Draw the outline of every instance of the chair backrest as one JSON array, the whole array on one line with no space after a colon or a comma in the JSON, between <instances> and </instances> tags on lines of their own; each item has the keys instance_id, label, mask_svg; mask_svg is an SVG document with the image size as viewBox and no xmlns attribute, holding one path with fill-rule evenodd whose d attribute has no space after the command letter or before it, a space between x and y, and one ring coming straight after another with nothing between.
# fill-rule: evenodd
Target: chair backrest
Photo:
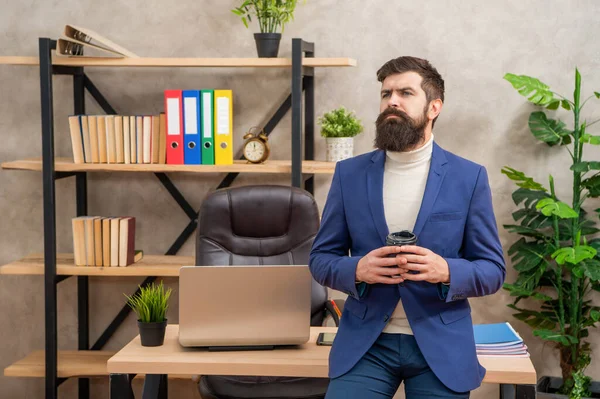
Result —
<instances>
[{"instance_id":1,"label":"chair backrest","mask_svg":"<svg viewBox=\"0 0 600 399\"><path fill-rule=\"evenodd\" d=\"M199 213L196 246L196 265L273 265L308 264L311 247L319 227L319 219L318 208L313 197L304 190L288 186L266 185L256 185L222 189L210 193L203 202ZM327 290L313 279L312 287L311 326L322 325L327 297Z\"/></svg>"}]
</instances>

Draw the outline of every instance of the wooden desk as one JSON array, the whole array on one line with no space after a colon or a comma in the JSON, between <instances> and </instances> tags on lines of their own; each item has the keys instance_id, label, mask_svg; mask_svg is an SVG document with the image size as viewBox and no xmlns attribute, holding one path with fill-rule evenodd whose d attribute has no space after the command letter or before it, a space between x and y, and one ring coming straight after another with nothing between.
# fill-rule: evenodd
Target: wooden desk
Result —
<instances>
[{"instance_id":1,"label":"wooden desk","mask_svg":"<svg viewBox=\"0 0 600 399\"><path fill-rule=\"evenodd\" d=\"M168 325L164 345L159 347L141 347L139 335L107 361L107 369L110 374L111 398L131 398L131 375L146 374L143 398L155 396L166 397L166 374L189 375L245 375L268 376L328 377L328 359L330 347L315 345L318 333L326 331L335 332L337 327L312 327L309 342L297 348L287 348L263 351L210 352L204 349L191 349L181 347L178 342L178 325ZM480 362L487 370L483 383L501 383L501 398L535 399L536 372L529 358L480 358Z\"/></svg>"}]
</instances>

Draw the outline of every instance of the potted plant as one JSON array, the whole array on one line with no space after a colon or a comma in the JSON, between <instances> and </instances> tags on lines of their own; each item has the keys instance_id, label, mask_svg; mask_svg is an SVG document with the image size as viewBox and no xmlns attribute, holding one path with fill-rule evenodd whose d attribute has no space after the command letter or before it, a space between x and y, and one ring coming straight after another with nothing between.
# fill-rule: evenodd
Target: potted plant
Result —
<instances>
[{"instance_id":1,"label":"potted plant","mask_svg":"<svg viewBox=\"0 0 600 399\"><path fill-rule=\"evenodd\" d=\"M252 16L255 16L258 21L260 32L254 34L258 55L260 57L277 57L282 33L278 33L279 28L284 31L285 24L292 20L297 0L242 0L242 5L231 10L235 14L241 17L243 24L248 28L248 22L252 22Z\"/></svg>"},{"instance_id":2,"label":"potted plant","mask_svg":"<svg viewBox=\"0 0 600 399\"><path fill-rule=\"evenodd\" d=\"M349 112L342 106L326 113L317 120L321 126L321 136L326 138L327 146L327 161L332 162L336 162L353 156L353 138L364 130L360 120L355 117L353 112Z\"/></svg>"},{"instance_id":3,"label":"potted plant","mask_svg":"<svg viewBox=\"0 0 600 399\"><path fill-rule=\"evenodd\" d=\"M140 291L132 296L125 295L128 300L128 304L134 311L137 315L141 342L141 346L159 346L163 344L167 322L166 315L168 308L168 303L172 289L165 290L162 280L159 285L152 283L145 287L140 287Z\"/></svg>"},{"instance_id":4,"label":"potted plant","mask_svg":"<svg viewBox=\"0 0 600 399\"><path fill-rule=\"evenodd\" d=\"M572 201L570 205L558 199L553 177L549 174L549 187L545 186L524 173L506 166L501 171L520 187L511 196L519 209L512 215L516 224L503 225L508 231L523 236L510 247L508 252L518 276L515 282L504 286L516 300L508 306L518 312L513 315L534 329L533 334L551 343L559 352L562 378L542 377L538 383L538 398L584 398L600 391L584 373L592 358L590 344L585 340L600 318L600 308L592 304L591 298L595 291L600 291L600 239L587 237L600 231L595 222L582 207L586 199L600 196L600 162L584 161L583 150L589 145L600 145L600 136L590 135L589 128L598 121L588 122L582 117L582 109L589 99L581 100L581 74L575 69L575 86L573 98L567 98L551 90L549 86L532 77L507 74L503 77L534 105L556 111L560 106L571 113L574 127L568 128L560 119L551 119L542 111L533 112L529 117L529 127L534 137L549 146L562 146L571 156L572 188ZM600 209L594 209L595 213L600 214ZM600 93L596 92L595 96L600 99Z\"/></svg>"}]
</instances>

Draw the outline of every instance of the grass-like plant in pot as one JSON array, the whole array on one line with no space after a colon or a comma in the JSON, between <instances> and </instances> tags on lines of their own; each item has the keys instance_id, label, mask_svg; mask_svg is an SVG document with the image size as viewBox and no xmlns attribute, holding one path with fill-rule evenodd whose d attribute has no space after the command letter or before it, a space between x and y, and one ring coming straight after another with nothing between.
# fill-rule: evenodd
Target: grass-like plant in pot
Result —
<instances>
[{"instance_id":1,"label":"grass-like plant in pot","mask_svg":"<svg viewBox=\"0 0 600 399\"><path fill-rule=\"evenodd\" d=\"M136 314L138 319L138 325L142 346L159 346L163 344L167 322L166 314L168 309L169 298L172 292L171 288L165 289L162 280L160 284L152 283L144 287L140 287L140 291L132 296L125 295L127 299L128 304Z\"/></svg>"},{"instance_id":2,"label":"grass-like plant in pot","mask_svg":"<svg viewBox=\"0 0 600 399\"><path fill-rule=\"evenodd\" d=\"M277 57L281 38L280 28L283 33L286 24L293 20L295 10L298 0L241 0L241 5L231 10L232 12L240 17L244 25L248 28L253 16L256 18L260 29L260 33L255 33L254 36L259 57Z\"/></svg>"}]
</instances>

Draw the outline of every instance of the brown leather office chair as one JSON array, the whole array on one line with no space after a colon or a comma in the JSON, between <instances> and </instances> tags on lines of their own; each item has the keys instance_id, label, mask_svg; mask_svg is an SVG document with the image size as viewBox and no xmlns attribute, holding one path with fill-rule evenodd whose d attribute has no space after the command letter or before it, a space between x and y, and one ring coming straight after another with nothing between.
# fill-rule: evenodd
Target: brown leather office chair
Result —
<instances>
[{"instance_id":1,"label":"brown leather office chair","mask_svg":"<svg viewBox=\"0 0 600 399\"><path fill-rule=\"evenodd\" d=\"M312 196L304 190L287 186L262 185L222 189L208 195L201 207L199 215L196 248L196 265L269 265L308 264L310 249L319 227L318 208ZM245 376L201 376L198 388L203 399L280 398L324 398L330 379L324 378L269 377ZM313 280L311 306L311 326L322 326L328 311L338 325L339 319L327 297L327 289Z\"/></svg>"}]
</instances>

